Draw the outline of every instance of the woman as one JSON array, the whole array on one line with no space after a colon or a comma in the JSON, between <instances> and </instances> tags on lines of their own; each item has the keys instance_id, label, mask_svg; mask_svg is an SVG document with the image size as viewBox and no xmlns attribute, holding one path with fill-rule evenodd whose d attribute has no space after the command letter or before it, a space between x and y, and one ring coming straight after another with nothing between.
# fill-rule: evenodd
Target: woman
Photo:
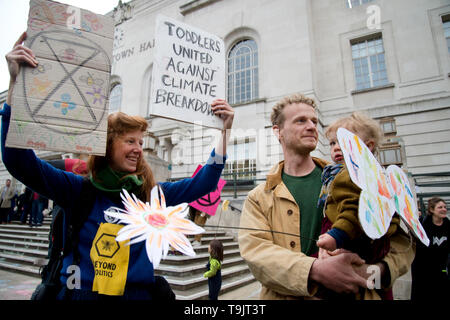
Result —
<instances>
[{"instance_id":1,"label":"woman","mask_svg":"<svg viewBox=\"0 0 450 320\"><path fill-rule=\"evenodd\" d=\"M444 200L438 197L434 197L428 200L428 215L424 218L423 226L430 241L429 247L424 246L421 242L417 242L416 256L412 266L412 293L411 300L430 299L448 299L450 291L448 276L447 263L448 256L450 252L450 220L446 217L447 211L446 204Z\"/></svg>"},{"instance_id":2,"label":"woman","mask_svg":"<svg viewBox=\"0 0 450 320\"><path fill-rule=\"evenodd\" d=\"M155 283L152 263L148 259L143 241L129 246L120 246L115 241L115 235L122 226L107 221L103 212L110 207L123 207L120 197L120 192L123 188L145 201L149 201L150 191L155 184L152 172L143 155L143 137L147 127L146 119L138 116L129 116L120 112L112 114L108 117L108 124L106 156L91 156L88 162L90 180L84 180L81 176L55 168L46 162L39 159L32 150L6 148L5 143L9 125L11 98L14 84L22 63L35 68L38 64L32 51L22 44L26 37L24 32L14 46L13 50L6 55L10 76L10 86L6 103L3 109L1 142L3 161L9 172L27 186L53 200L64 208L69 219L75 220L80 216L86 196L84 185L88 181L92 191L89 196L94 199L93 204L86 204L89 211L85 220L80 226L77 245L65 256L61 273L63 288L58 297L62 299L101 299L113 296L124 299L152 299L152 291L148 289ZM217 99L212 104L212 110L225 121L220 141L207 162L195 177L172 183L166 182L160 184L168 206L195 200L215 189L224 166L227 142L234 116L234 111L225 100ZM76 279L78 270L80 279Z\"/></svg>"}]
</instances>

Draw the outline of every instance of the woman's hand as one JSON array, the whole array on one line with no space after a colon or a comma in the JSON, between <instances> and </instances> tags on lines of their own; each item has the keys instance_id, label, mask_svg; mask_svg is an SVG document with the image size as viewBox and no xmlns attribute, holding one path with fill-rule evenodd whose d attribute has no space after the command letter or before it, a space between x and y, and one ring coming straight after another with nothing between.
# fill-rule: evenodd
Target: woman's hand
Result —
<instances>
[{"instance_id":1,"label":"woman's hand","mask_svg":"<svg viewBox=\"0 0 450 320\"><path fill-rule=\"evenodd\" d=\"M7 99L6 98L6 103L11 106L12 95L15 82L20 70L20 64L27 64L33 67L37 67L38 63L32 50L24 46L23 43L27 36L26 32L23 32L19 38L14 45L12 51L11 51L5 55L7 62L10 75L10 81Z\"/></svg>"},{"instance_id":2,"label":"woman's hand","mask_svg":"<svg viewBox=\"0 0 450 320\"><path fill-rule=\"evenodd\" d=\"M223 120L224 126L223 130L231 129L234 117L234 109L228 104L226 100L222 99L215 99L211 104L211 108L215 115L216 115L220 116Z\"/></svg>"},{"instance_id":3,"label":"woman's hand","mask_svg":"<svg viewBox=\"0 0 450 320\"><path fill-rule=\"evenodd\" d=\"M26 32L23 32L22 34L14 45L12 51L9 52L5 57L7 61L10 75L10 81L15 82L20 69L20 64L24 63L29 65L33 67L37 67L38 63L32 50L24 46L23 43L27 36Z\"/></svg>"},{"instance_id":4,"label":"woman's hand","mask_svg":"<svg viewBox=\"0 0 450 320\"><path fill-rule=\"evenodd\" d=\"M222 136L219 140L216 149L216 153L220 155L226 155L227 146L228 144L234 117L234 111L232 107L228 104L226 100L222 99L215 99L211 104L211 108L215 115L217 115L223 119L223 124L224 124L222 132Z\"/></svg>"}]
</instances>

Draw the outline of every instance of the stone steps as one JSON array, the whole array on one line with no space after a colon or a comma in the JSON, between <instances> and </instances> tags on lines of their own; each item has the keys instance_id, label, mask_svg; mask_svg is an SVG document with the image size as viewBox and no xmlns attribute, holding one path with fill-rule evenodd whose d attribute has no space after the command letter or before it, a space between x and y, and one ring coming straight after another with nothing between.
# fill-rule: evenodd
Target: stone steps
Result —
<instances>
[{"instance_id":1,"label":"stone steps","mask_svg":"<svg viewBox=\"0 0 450 320\"><path fill-rule=\"evenodd\" d=\"M155 270L155 274L162 276L168 280L178 300L208 299L208 279L203 277L209 257L208 250L209 242L214 239L220 240L224 246L224 260L222 264L222 286L221 293L228 292L255 281L246 264L240 255L238 245L232 236L228 236L224 231L206 231L202 236L200 245L194 247L197 256L192 257L173 253L168 255ZM44 225L34 227L16 222L0 226L0 268L19 273L40 277L40 268L47 263L48 246L49 242L48 237L50 228L51 218L44 218ZM195 236L188 236L188 239L193 240Z\"/></svg>"}]
</instances>

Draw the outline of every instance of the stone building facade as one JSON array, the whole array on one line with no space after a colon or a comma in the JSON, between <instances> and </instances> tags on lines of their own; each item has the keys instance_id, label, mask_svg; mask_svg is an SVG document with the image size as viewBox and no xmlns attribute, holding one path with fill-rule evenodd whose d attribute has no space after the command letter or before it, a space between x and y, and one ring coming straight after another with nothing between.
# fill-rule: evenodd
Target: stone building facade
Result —
<instances>
[{"instance_id":1,"label":"stone building facade","mask_svg":"<svg viewBox=\"0 0 450 320\"><path fill-rule=\"evenodd\" d=\"M149 116L152 67L155 44L154 35L156 15L162 14L215 34L225 41L227 61L227 99L236 112L224 178L230 181L224 193L233 198L243 199L250 188L263 180L268 170L282 158L281 148L271 130L270 115L272 106L281 98L292 93L300 92L315 99L319 106L320 143L313 155L330 159L328 143L323 135L324 129L333 121L354 111L362 111L380 121L387 138L380 153L380 161L384 164L397 164L406 169L422 194L439 193L446 197L449 190L450 150L450 3L446 0L215 0L134 0L119 4L110 13L116 21L112 71L110 110L142 115L150 122L150 131L146 141L146 154L161 166L155 170L161 179L186 177L191 175L199 163L206 161L218 135L217 130ZM239 187L236 192L229 188L235 183Z\"/></svg>"},{"instance_id":2,"label":"stone building facade","mask_svg":"<svg viewBox=\"0 0 450 320\"><path fill-rule=\"evenodd\" d=\"M444 0L398 0L394 1L372 0L289 0L275 1L245 0L150 1L134 0L117 7L113 13L117 23L113 70L113 109L148 116L154 44L154 20L159 13L208 31L224 39L227 52L227 100L235 107L236 114L225 178L233 175L242 180L262 179L273 164L282 158L281 149L271 130L270 116L271 108L282 97L299 91L315 99L319 105L321 138L315 156L328 157L327 141L323 136L323 129L334 120L355 111L362 111L380 121L387 139L380 153L380 161L384 164L399 164L414 176L421 192L445 192L446 185L439 189L426 188L427 183L443 179L450 170L450 78L449 28L450 4ZM152 132L156 139L155 149L159 157L171 164L171 178L190 176L199 162L205 161L218 133L213 130L149 116ZM416 175L437 173L437 177L424 177ZM245 195L245 187L240 194Z\"/></svg>"}]
</instances>

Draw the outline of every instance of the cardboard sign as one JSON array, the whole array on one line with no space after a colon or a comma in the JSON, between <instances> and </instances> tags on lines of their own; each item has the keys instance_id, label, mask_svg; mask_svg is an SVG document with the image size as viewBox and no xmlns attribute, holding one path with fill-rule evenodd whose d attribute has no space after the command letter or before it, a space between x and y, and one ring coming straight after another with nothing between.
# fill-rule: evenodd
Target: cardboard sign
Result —
<instances>
[{"instance_id":1,"label":"cardboard sign","mask_svg":"<svg viewBox=\"0 0 450 320\"><path fill-rule=\"evenodd\" d=\"M113 18L95 14L86 10L47 0L31 0L28 22L26 46L33 51L39 63L37 67L22 67L17 78L12 99L12 115L6 145L13 147L104 155L106 148L106 137L109 96L111 61L114 27Z\"/></svg>"},{"instance_id":2,"label":"cardboard sign","mask_svg":"<svg viewBox=\"0 0 450 320\"><path fill-rule=\"evenodd\" d=\"M153 115L191 123L198 123L203 126L221 129L223 128L223 122L219 117L214 115L210 105L213 100L225 97L225 49L223 40L216 36L199 29L158 14L156 25L155 44L155 53L153 67L150 114Z\"/></svg>"},{"instance_id":3,"label":"cardboard sign","mask_svg":"<svg viewBox=\"0 0 450 320\"><path fill-rule=\"evenodd\" d=\"M188 204L192 207L202 212L204 212L213 217L216 213L217 207L219 206L221 199L220 194L221 196L221 191L226 184L226 180L220 179L219 180L216 190ZM193 175L194 177L202 167L201 165L198 165Z\"/></svg>"},{"instance_id":4,"label":"cardboard sign","mask_svg":"<svg viewBox=\"0 0 450 320\"><path fill-rule=\"evenodd\" d=\"M386 171L382 167L378 162L369 149L360 138L351 132L343 128L337 129L337 136L341 150L344 156L346 166L352 180L362 191L360 196L358 212L359 220L367 236L373 239L377 239L383 236L387 231L394 214L398 213L405 223L419 239L423 243L427 246L429 245L429 240L424 230L419 221L419 217L415 199L411 191L408 179L402 169L394 165L389 166Z\"/></svg>"}]
</instances>

